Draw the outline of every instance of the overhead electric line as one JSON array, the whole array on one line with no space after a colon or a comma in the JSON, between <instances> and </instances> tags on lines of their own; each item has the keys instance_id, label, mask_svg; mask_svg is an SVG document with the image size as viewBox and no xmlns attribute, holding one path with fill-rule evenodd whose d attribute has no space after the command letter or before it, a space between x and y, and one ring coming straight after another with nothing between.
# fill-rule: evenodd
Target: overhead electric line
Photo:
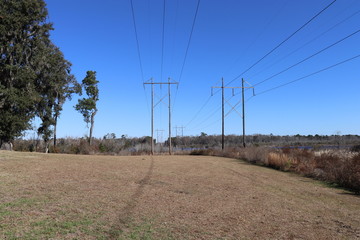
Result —
<instances>
[{"instance_id":1,"label":"overhead electric line","mask_svg":"<svg viewBox=\"0 0 360 240\"><path fill-rule=\"evenodd\" d=\"M184 67L186 62L189 49L193 33L197 17L200 4L200 0L198 0L197 6L196 9L194 16L194 17L190 34L186 49L184 58L181 69L178 81L179 83L179 85L182 78ZM177 97L178 90L175 94L174 104L175 104Z\"/></svg>"},{"instance_id":2,"label":"overhead electric line","mask_svg":"<svg viewBox=\"0 0 360 240\"><path fill-rule=\"evenodd\" d=\"M160 79L162 82L163 78L163 67L164 51L164 40L165 24L165 20L166 4L166 0L164 0L163 3L163 18L162 35L162 45L161 62L161 72L160 77L161 75Z\"/></svg>"},{"instance_id":3,"label":"overhead electric line","mask_svg":"<svg viewBox=\"0 0 360 240\"><path fill-rule=\"evenodd\" d=\"M197 112L194 116L185 126L186 127L190 125L193 121L194 120L195 120L200 113L209 102L211 100L211 96L209 96L209 97L202 106Z\"/></svg>"},{"instance_id":4,"label":"overhead electric line","mask_svg":"<svg viewBox=\"0 0 360 240\"><path fill-rule=\"evenodd\" d=\"M228 69L225 73L227 73L232 69L233 69L235 64L242 58L244 54L245 56L248 52L255 44L260 38L267 30L280 13L288 3L289 2L285 0L282 6L275 13L272 17L263 28L251 42L242 52L240 55Z\"/></svg>"},{"instance_id":5,"label":"overhead electric line","mask_svg":"<svg viewBox=\"0 0 360 240\"><path fill-rule=\"evenodd\" d=\"M141 72L142 82L144 82L144 76L142 63L141 58L139 43L137 30L135 16L133 4L133 0L130 0L131 5L132 15L134 27L136 41L137 45L137 49L139 61L140 67Z\"/></svg>"},{"instance_id":6,"label":"overhead electric line","mask_svg":"<svg viewBox=\"0 0 360 240\"><path fill-rule=\"evenodd\" d=\"M359 57L360 57L360 54L359 54L355 56L347 59L340 62L327 67L312 73L297 79L291 81L280 85L269 89L261 92L256 94L258 95L257 96L274 90L285 86L290 84L304 79L309 77L320 73L335 67L343 64L350 61L354 60Z\"/></svg>"},{"instance_id":7,"label":"overhead electric line","mask_svg":"<svg viewBox=\"0 0 360 240\"><path fill-rule=\"evenodd\" d=\"M320 15L326 10L333 4L338 0L334 0L324 8L309 20L294 32L289 36L281 42L270 51L254 63L248 68L232 80L226 85L228 85L230 84L237 79L250 70L255 66L261 62L263 60L277 49L291 38L306 26L310 23L316 18Z\"/></svg>"},{"instance_id":8,"label":"overhead electric line","mask_svg":"<svg viewBox=\"0 0 360 240\"><path fill-rule=\"evenodd\" d=\"M345 40L351 37L360 32L360 29L356 31L341 39L330 45L315 53L294 64L279 72L259 82L253 85L256 86L257 86L279 75L302 63L308 60L325 51L336 45Z\"/></svg>"},{"instance_id":9,"label":"overhead electric line","mask_svg":"<svg viewBox=\"0 0 360 240\"><path fill-rule=\"evenodd\" d=\"M179 82L180 83L182 76L184 68L186 62L189 49L193 33L193 32L195 25L196 21L199 8L200 2L200 0L198 0L198 1L194 17L191 30L187 46L185 53L184 59L182 65L180 75L178 80Z\"/></svg>"},{"instance_id":10,"label":"overhead electric line","mask_svg":"<svg viewBox=\"0 0 360 240\"><path fill-rule=\"evenodd\" d=\"M296 49L289 53L285 56L279 59L273 63L256 73L250 76L250 78L252 78L263 72L268 69L292 55L301 49L313 42L319 38L332 30L346 21L350 19L356 15L360 13L360 10L359 10L347 17L341 21L329 28L325 31L318 35L314 38L302 45Z\"/></svg>"}]
</instances>

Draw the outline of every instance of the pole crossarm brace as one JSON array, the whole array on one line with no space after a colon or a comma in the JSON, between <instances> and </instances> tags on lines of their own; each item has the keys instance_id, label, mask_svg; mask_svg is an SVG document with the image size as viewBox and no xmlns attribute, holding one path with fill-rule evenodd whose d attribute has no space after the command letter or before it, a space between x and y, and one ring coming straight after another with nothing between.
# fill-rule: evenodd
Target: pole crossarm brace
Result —
<instances>
[{"instance_id":1,"label":"pole crossarm brace","mask_svg":"<svg viewBox=\"0 0 360 240\"><path fill-rule=\"evenodd\" d=\"M179 83L173 80L169 77L167 82L154 82L152 78L146 82L143 83L145 88L145 85L151 85L151 92L152 90L151 99L151 103L152 107L151 112L151 153L153 156L154 152L154 108L166 98L166 96L162 97L154 106L154 85L160 85L160 86L164 85L168 85L168 98L169 118L169 152L170 156L172 154L171 137L171 85L178 85Z\"/></svg>"},{"instance_id":2,"label":"pole crossarm brace","mask_svg":"<svg viewBox=\"0 0 360 240\"><path fill-rule=\"evenodd\" d=\"M227 100L225 100L227 104L231 107L231 110L229 111L228 112L225 116L226 117L233 111L235 111L242 119L243 117L238 111L236 108L241 102L242 101L238 101L234 106Z\"/></svg>"}]
</instances>

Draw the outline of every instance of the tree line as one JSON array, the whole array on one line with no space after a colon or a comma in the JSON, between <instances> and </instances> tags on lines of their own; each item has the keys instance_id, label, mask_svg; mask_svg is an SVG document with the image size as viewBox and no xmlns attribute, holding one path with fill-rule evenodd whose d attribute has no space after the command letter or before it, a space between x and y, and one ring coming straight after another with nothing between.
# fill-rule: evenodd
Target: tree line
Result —
<instances>
[{"instance_id":1,"label":"tree line","mask_svg":"<svg viewBox=\"0 0 360 240\"><path fill-rule=\"evenodd\" d=\"M80 99L75 107L84 117L85 122L91 124L90 131L90 141L91 141L95 115L97 111L96 103L99 99L99 93L95 71L88 71L81 85L77 82L71 71L72 64L66 59L60 49L50 40L50 33L53 29L53 24L47 21L48 13L45 2L41 0L1 0L0 5L0 148L3 143L8 143L12 147L14 139L21 136L23 132L31 128L31 123L36 116L41 120L41 124L37 131L45 143L45 152L49 150L49 142L52 137L55 147L57 143L56 132L56 126L65 102L71 99L74 94L82 95L82 88L86 93L86 97Z\"/></svg>"}]
</instances>

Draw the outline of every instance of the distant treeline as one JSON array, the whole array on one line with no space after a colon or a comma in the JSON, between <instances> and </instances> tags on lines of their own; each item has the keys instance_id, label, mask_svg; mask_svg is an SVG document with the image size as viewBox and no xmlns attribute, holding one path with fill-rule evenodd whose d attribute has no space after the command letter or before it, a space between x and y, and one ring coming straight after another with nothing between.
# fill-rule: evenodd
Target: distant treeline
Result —
<instances>
[{"instance_id":1,"label":"distant treeline","mask_svg":"<svg viewBox=\"0 0 360 240\"><path fill-rule=\"evenodd\" d=\"M332 146L340 146L342 147L356 145L360 144L360 135L298 135L288 135L284 136L272 135L255 134L245 136L245 142L247 146L272 146L276 147L291 146L295 147L298 146L307 146L315 148L317 147ZM221 135L207 135L203 133L201 135L196 137L190 136L172 138L172 142L175 147L191 147L196 148L200 147L211 148L216 148L221 147L222 138ZM242 146L243 140L242 136L236 135L227 135L225 138L225 147L237 147Z\"/></svg>"},{"instance_id":2,"label":"distant treeline","mask_svg":"<svg viewBox=\"0 0 360 240\"><path fill-rule=\"evenodd\" d=\"M84 154L110 154L129 155L146 154L150 153L151 147L151 137L147 136L143 137L128 137L124 135L118 139L114 133L106 134L103 138L94 138L92 144L90 145L87 138L59 138L56 147L50 144L50 152L57 153ZM300 147L319 149L326 148L349 148L360 145L360 135L301 135L283 136L255 134L245 136L246 146L253 147ZM196 149L221 149L221 135L208 135L202 132L200 136L194 136L172 137L172 144L174 152L189 151ZM32 151L43 152L45 147L42 138L28 140L20 139L15 140L14 145L14 149L18 151ZM225 148L243 147L242 136L236 135L225 136ZM168 144L168 140L163 143L157 143L154 139L155 147L155 152L160 153L167 152Z\"/></svg>"}]
</instances>

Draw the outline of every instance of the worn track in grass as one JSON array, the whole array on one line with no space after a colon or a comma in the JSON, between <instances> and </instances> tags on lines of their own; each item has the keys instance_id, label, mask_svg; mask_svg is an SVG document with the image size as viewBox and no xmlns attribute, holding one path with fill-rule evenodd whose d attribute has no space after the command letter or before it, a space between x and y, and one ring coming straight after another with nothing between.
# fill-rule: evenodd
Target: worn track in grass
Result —
<instances>
[{"instance_id":1,"label":"worn track in grass","mask_svg":"<svg viewBox=\"0 0 360 240\"><path fill-rule=\"evenodd\" d=\"M251 165L233 159L199 156L139 156L127 157L62 155L10 152L0 151L0 239L189 239L360 239L360 198L340 189L328 188L318 182L291 174Z\"/></svg>"}]
</instances>

